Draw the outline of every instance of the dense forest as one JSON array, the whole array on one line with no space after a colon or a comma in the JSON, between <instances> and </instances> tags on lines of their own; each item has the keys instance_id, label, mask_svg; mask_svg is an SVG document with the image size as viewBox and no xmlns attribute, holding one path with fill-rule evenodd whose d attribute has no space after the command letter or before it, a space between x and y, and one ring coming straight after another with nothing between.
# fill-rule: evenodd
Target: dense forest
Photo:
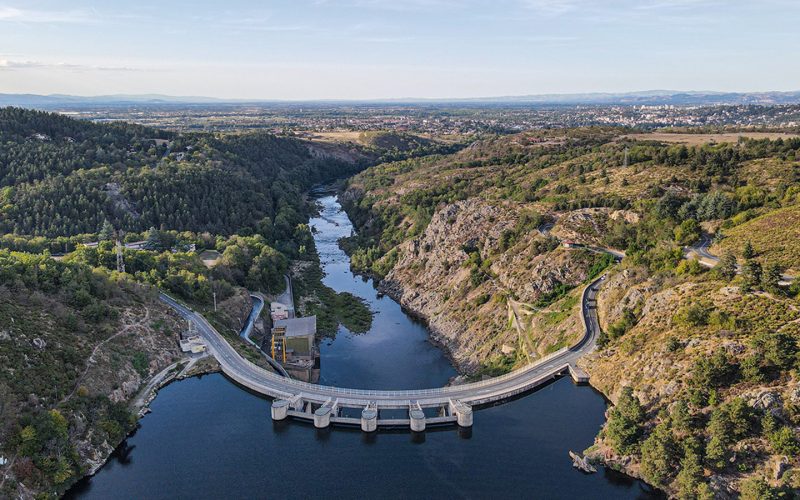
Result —
<instances>
[{"instance_id":1,"label":"dense forest","mask_svg":"<svg viewBox=\"0 0 800 500\"><path fill-rule=\"evenodd\" d=\"M151 227L219 234L261 234L273 242L288 242L296 225L305 221L302 193L315 183L353 173L364 166L365 156L349 161L313 153L308 144L294 139L276 137L268 134L222 135L199 134L174 137L167 133L132 125L98 125L51 114L4 107L0 115L0 232L55 237L98 232L106 219L116 228L128 231L144 231Z\"/></svg>"},{"instance_id":2,"label":"dense forest","mask_svg":"<svg viewBox=\"0 0 800 500\"><path fill-rule=\"evenodd\" d=\"M306 222L311 209L303 194L315 184L356 172L372 159L361 152L258 133L248 134L175 134L128 124L96 124L47 113L5 107L0 112L0 247L16 251L58 254L71 253L69 260L107 269L117 268L113 239L118 236L125 241L148 240L147 250L124 249L128 272L142 281L165 288L187 300L209 301L211 286L224 298L234 285L269 291L282 288L289 258L313 258L313 241ZM220 265L210 270L199 260L198 253L205 249L221 252ZM96 248L81 247L82 242L105 240Z\"/></svg>"}]
</instances>

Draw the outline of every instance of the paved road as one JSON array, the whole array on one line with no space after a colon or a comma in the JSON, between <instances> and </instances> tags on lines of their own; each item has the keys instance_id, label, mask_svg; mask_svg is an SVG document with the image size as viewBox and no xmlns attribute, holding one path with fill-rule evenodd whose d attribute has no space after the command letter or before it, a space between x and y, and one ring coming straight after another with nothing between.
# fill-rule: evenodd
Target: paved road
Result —
<instances>
[{"instance_id":1,"label":"paved road","mask_svg":"<svg viewBox=\"0 0 800 500\"><path fill-rule=\"evenodd\" d=\"M548 235L553 227L555 223L553 222L545 222L538 227L538 231L544 235Z\"/></svg>"},{"instance_id":2,"label":"paved road","mask_svg":"<svg viewBox=\"0 0 800 500\"><path fill-rule=\"evenodd\" d=\"M688 258L692 252L700 258L700 262L707 265L709 267L713 267L719 262L719 258L716 256L711 254L708 250L712 243L712 239L708 234L703 233L700 240L690 246L685 248L685 256ZM703 262L704 260L708 262Z\"/></svg>"},{"instance_id":3,"label":"paved road","mask_svg":"<svg viewBox=\"0 0 800 500\"><path fill-rule=\"evenodd\" d=\"M580 357L594 349L600 331L594 306L597 291L604 277L600 277L585 288L582 299L582 314L586 328L585 335L577 345L556 352L532 364L504 375L480 382L439 388L418 390L375 391L322 386L285 378L265 370L242 358L214 328L200 315L175 301L164 293L159 297L186 319L194 323L207 344L210 352L219 362L224 373L234 380L254 391L276 398L290 398L300 395L304 401L323 404L331 400L338 400L339 406L361 408L373 402L381 409L396 408L407 409L411 400L423 407L439 407L451 400L458 400L473 405L501 401L534 388L567 371Z\"/></svg>"},{"instance_id":4,"label":"paved road","mask_svg":"<svg viewBox=\"0 0 800 500\"><path fill-rule=\"evenodd\" d=\"M720 259L709 252L709 248L713 243L712 238L707 233L702 233L701 238L694 244L684 248L684 257L688 259L694 255L698 257L698 261L703 265L710 268L714 267L719 263ZM784 273L781 277L780 285L790 285L796 277ZM741 266L737 265L737 272L741 272Z\"/></svg>"},{"instance_id":5,"label":"paved road","mask_svg":"<svg viewBox=\"0 0 800 500\"><path fill-rule=\"evenodd\" d=\"M582 245L582 248L594 252L599 253L603 253L612 255L617 261L621 261L626 255L624 251L620 250L613 249L608 247L599 247L584 245Z\"/></svg>"}]
</instances>

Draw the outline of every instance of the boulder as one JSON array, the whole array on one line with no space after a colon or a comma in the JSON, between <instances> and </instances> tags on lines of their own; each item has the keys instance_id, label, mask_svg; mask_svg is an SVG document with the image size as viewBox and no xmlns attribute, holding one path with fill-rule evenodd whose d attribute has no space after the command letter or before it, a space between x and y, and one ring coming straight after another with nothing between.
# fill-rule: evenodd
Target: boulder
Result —
<instances>
[{"instance_id":1,"label":"boulder","mask_svg":"<svg viewBox=\"0 0 800 500\"><path fill-rule=\"evenodd\" d=\"M573 461L573 467L574 467L586 473L592 473L596 472L596 467L592 466L587 457L582 457L578 454L571 451L569 451L569 455Z\"/></svg>"},{"instance_id":2,"label":"boulder","mask_svg":"<svg viewBox=\"0 0 800 500\"><path fill-rule=\"evenodd\" d=\"M783 414L783 403L779 394L767 389L758 389L742 395L749 405L755 409L770 413L777 417L782 418Z\"/></svg>"}]
</instances>

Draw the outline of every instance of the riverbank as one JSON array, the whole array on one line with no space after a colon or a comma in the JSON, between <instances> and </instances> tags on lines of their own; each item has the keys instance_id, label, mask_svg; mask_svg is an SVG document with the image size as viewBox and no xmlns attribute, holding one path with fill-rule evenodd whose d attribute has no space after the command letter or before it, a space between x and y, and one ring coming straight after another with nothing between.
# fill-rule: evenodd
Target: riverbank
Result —
<instances>
[{"instance_id":1,"label":"riverbank","mask_svg":"<svg viewBox=\"0 0 800 500\"><path fill-rule=\"evenodd\" d=\"M150 406L161 390L173 383L195 377L220 372L220 366L212 356L204 355L205 356L186 359L173 363L152 377L131 403L131 410L136 416L136 422L123 438L114 446L106 446L98 449L93 459L87 461L87 471L77 482L85 480L94 475L107 463L109 459L138 429L140 420L144 418L151 411Z\"/></svg>"},{"instance_id":2,"label":"riverbank","mask_svg":"<svg viewBox=\"0 0 800 500\"><path fill-rule=\"evenodd\" d=\"M218 374L167 385L152 404L153 412L141 421L137 431L117 450L109 464L71 493L70 497L106 498L123 489L138 497L167 496L174 497L257 496L267 490L277 496L313 496L324 490L329 495L348 497L393 493L405 497L452 496L454 492L473 497L516 496L532 491L549 498L576 498L603 495L616 498L651 498L654 494L641 483L603 468L595 475L583 475L574 470L567 451L586 448L604 418L605 401L594 389L574 385L564 377L527 396L476 413L476 430L432 429L420 436L384 431L365 436L358 430L342 429L316 431L295 423L270 421L268 401L245 390ZM324 199L322 213L309 222L320 230L316 235L325 286L362 298L375 314L370 331L357 335L340 326L335 337L322 341L322 384L371 389L429 388L443 385L457 374L441 349L435 348L424 325L407 315L398 303L378 291L370 280L351 274L348 259L336 243L342 233L349 233L349 221L333 197ZM382 481L341 481L341 477L362 478L365 461ZM262 473L265 463L271 463L271 474ZM332 447L336 449L337 461L329 460ZM310 468L318 472L310 476L304 472ZM292 465L302 461L303 469Z\"/></svg>"}]
</instances>

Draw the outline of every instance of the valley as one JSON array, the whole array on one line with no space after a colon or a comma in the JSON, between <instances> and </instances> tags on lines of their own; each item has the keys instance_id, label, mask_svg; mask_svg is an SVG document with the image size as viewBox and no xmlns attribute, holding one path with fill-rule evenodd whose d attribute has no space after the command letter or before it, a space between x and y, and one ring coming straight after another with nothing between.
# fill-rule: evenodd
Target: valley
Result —
<instances>
[{"instance_id":1,"label":"valley","mask_svg":"<svg viewBox=\"0 0 800 500\"><path fill-rule=\"evenodd\" d=\"M290 138L259 132L212 133L170 132L124 124L100 125L37 112L5 108L0 247L4 332L0 351L7 360L0 383L3 405L2 454L14 460L4 472L3 491L28 496L51 487L62 493L83 475L96 471L137 422L138 406L164 372L199 374L219 369L214 363L191 361L176 346L187 323L156 299L160 289L202 314L241 357L270 369L262 353L238 336L251 308L249 291L273 297L285 290L285 274L291 274L300 315L317 315L324 384L387 389L421 388L483 380L511 372L575 344L585 335L581 295L586 285L605 275L597 294L598 348L578 361L597 390L613 403L603 427L583 427L585 455L599 466L639 478L674 497L736 496L743 488L762 487L778 492L797 489L798 345L800 313L797 276L794 214L800 200L800 142L794 135L699 135L688 143L614 127L564 128L475 137L454 142L388 131L351 137ZM692 257L692 246L708 238L718 264L711 270ZM336 196L307 194L317 184L336 181ZM522 431L505 437L529 440Z\"/></svg>"}]
</instances>

